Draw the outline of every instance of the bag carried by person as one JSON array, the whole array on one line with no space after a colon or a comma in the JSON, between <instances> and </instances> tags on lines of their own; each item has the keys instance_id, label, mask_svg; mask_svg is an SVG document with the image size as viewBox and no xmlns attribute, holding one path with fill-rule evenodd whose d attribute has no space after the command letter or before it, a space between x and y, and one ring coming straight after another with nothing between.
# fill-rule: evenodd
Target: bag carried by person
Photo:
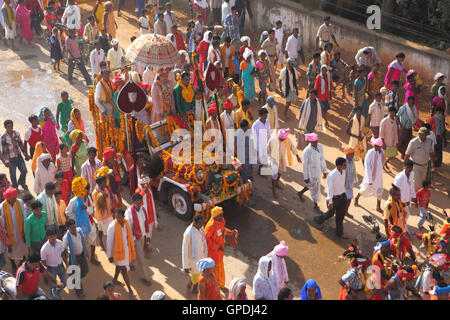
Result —
<instances>
[{"instance_id":1,"label":"bag carried by person","mask_svg":"<svg viewBox=\"0 0 450 320\"><path fill-rule=\"evenodd\" d=\"M297 149L302 151L307 145L307 142L304 133L295 132L296 141L296 145Z\"/></svg>"}]
</instances>

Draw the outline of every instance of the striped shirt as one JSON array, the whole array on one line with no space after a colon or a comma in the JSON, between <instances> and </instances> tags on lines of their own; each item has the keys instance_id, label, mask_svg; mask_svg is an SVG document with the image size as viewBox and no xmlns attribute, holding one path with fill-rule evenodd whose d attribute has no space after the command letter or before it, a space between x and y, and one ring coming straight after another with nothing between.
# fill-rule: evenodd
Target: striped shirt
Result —
<instances>
[{"instance_id":1,"label":"striped shirt","mask_svg":"<svg viewBox=\"0 0 450 320\"><path fill-rule=\"evenodd\" d=\"M1 146L3 159L5 163L9 163L10 159L18 157L21 153L20 151L25 152L24 146L19 134L17 131L13 131L12 138L6 131L1 137Z\"/></svg>"}]
</instances>

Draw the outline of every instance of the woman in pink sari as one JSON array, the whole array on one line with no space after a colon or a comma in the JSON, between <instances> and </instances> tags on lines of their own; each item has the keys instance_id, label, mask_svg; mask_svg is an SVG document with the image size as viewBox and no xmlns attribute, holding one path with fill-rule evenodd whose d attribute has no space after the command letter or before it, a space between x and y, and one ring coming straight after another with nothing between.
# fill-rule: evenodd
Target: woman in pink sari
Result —
<instances>
[{"instance_id":1,"label":"woman in pink sari","mask_svg":"<svg viewBox=\"0 0 450 320\"><path fill-rule=\"evenodd\" d=\"M31 41L33 40L33 34L31 28L30 10L27 9L25 5L24 0L19 0L18 5L16 11L16 17L17 25L20 29L20 40L22 44L24 38L27 42L31 45Z\"/></svg>"},{"instance_id":2,"label":"woman in pink sari","mask_svg":"<svg viewBox=\"0 0 450 320\"><path fill-rule=\"evenodd\" d=\"M404 53L400 53L396 55L396 59L389 64L387 73L386 74L384 83L386 88L387 87L390 91L391 89L391 85L392 81L397 80L395 81L400 81L400 77L402 72L405 70L404 67L403 63L406 57Z\"/></svg>"},{"instance_id":3,"label":"woman in pink sari","mask_svg":"<svg viewBox=\"0 0 450 320\"><path fill-rule=\"evenodd\" d=\"M42 128L43 141L49 154L52 156L54 161L59 153L59 142L58 137L56 131L58 127L54 117L50 109L44 106L40 110L39 117L39 121Z\"/></svg>"},{"instance_id":4,"label":"woman in pink sari","mask_svg":"<svg viewBox=\"0 0 450 320\"><path fill-rule=\"evenodd\" d=\"M408 72L406 76L406 85L405 83L404 88L406 91L405 96L405 100L404 104L406 104L409 97L411 96L415 98L415 106L417 113L418 116L419 114L418 103L420 90L416 84L415 76L413 72ZM421 127L421 122L419 118L419 116L415 125L416 129Z\"/></svg>"}]
</instances>

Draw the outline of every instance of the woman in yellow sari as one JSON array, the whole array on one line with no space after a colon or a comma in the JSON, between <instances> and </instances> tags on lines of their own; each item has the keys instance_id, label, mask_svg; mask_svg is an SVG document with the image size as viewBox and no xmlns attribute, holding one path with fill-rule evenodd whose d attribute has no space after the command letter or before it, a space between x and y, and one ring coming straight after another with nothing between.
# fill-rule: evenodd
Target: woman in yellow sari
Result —
<instances>
[{"instance_id":1,"label":"woman in yellow sari","mask_svg":"<svg viewBox=\"0 0 450 320\"><path fill-rule=\"evenodd\" d=\"M32 160L32 165L31 165L33 176L35 175L35 172L37 168L37 160L41 154L42 155L44 153L48 153L44 144L42 141L36 143L35 150Z\"/></svg>"},{"instance_id":2,"label":"woman in yellow sari","mask_svg":"<svg viewBox=\"0 0 450 320\"><path fill-rule=\"evenodd\" d=\"M97 1L94 6L93 13L97 26L99 30L103 30L104 26L103 25L104 14L105 10L101 0L97 0Z\"/></svg>"}]
</instances>

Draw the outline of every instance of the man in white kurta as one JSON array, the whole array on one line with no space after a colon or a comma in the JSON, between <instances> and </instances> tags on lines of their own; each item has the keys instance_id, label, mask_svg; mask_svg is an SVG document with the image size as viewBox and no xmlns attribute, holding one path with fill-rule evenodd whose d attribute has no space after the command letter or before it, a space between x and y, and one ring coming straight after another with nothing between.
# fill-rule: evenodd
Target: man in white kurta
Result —
<instances>
[{"instance_id":1,"label":"man in white kurta","mask_svg":"<svg viewBox=\"0 0 450 320\"><path fill-rule=\"evenodd\" d=\"M376 139L372 138L371 141L374 146L374 148L368 151L365 157L364 168L365 166L365 172L362 184L360 186L360 190L358 194L355 199L355 206L358 206L358 200L361 195L365 197L373 196L377 196L377 206L376 210L381 213L384 211L380 208L382 196L383 188L383 177L382 177L384 158L384 152L382 148L383 142L381 138Z\"/></svg>"},{"instance_id":2,"label":"man in white kurta","mask_svg":"<svg viewBox=\"0 0 450 320\"><path fill-rule=\"evenodd\" d=\"M268 112L267 108L261 108L259 111L259 119L254 122L252 126L252 133L253 137L254 147L257 153L258 164L259 166L258 173L261 174L260 171L263 166L267 165L268 161L267 150L267 144L270 138L271 134L271 130L269 121L267 120Z\"/></svg>"},{"instance_id":3,"label":"man in white kurta","mask_svg":"<svg viewBox=\"0 0 450 320\"><path fill-rule=\"evenodd\" d=\"M272 189L274 197L278 198L276 193L275 188L281 188L279 185L279 181L282 173L286 172L287 168L287 165L293 165L292 154L296 156L298 162L301 163L301 159L298 154L297 150L295 146L289 137L290 130L288 129L281 129L277 132L271 136L267 145L267 153L269 157L272 174Z\"/></svg>"},{"instance_id":4,"label":"man in white kurta","mask_svg":"<svg viewBox=\"0 0 450 320\"><path fill-rule=\"evenodd\" d=\"M305 187L297 194L303 202L304 201L302 195L309 189L311 193L311 197L314 202L314 208L317 209L319 208L317 203L320 201L321 197L320 188L321 183L320 179L322 174L324 179L326 179L327 173L327 169L322 145L318 143L318 136L314 133L305 135L309 143L307 147L303 150L302 162L303 160L303 172L305 183Z\"/></svg>"},{"instance_id":5,"label":"man in white kurta","mask_svg":"<svg viewBox=\"0 0 450 320\"><path fill-rule=\"evenodd\" d=\"M137 193L132 196L132 206L126 210L125 214L125 218L129 225L133 234L133 238L136 252L136 258L137 270L141 273L143 281L146 285L150 285L150 281L151 277L148 269L145 264L144 250L145 240L150 238L149 232L150 228L148 224L148 219L147 212L143 206L143 197L141 194ZM133 225L134 220L133 215L136 214L139 225L137 226ZM137 234L135 231L136 229L139 230Z\"/></svg>"},{"instance_id":6,"label":"man in white kurta","mask_svg":"<svg viewBox=\"0 0 450 320\"><path fill-rule=\"evenodd\" d=\"M39 195L44 189L47 182L56 182L55 176L56 170L55 166L53 162L51 162L51 158L50 154L45 153L38 157L38 167L35 173L34 190L35 194Z\"/></svg>"},{"instance_id":7,"label":"man in white kurta","mask_svg":"<svg viewBox=\"0 0 450 320\"><path fill-rule=\"evenodd\" d=\"M123 278L128 288L130 296L134 294L131 288L128 273L130 263L132 259L135 255L133 241L131 241L131 247L128 246L128 231L126 230L130 228L128 222L124 219L125 211L122 209L118 209L116 213L116 219L109 224L107 231L107 248L106 253L109 260L112 263L116 266L115 273L113 281L116 285L121 285L118 281L119 273L122 273ZM115 254L114 250L115 246L115 232L117 226L121 227L122 238L124 251L124 258L120 260L114 258Z\"/></svg>"},{"instance_id":8,"label":"man in white kurta","mask_svg":"<svg viewBox=\"0 0 450 320\"><path fill-rule=\"evenodd\" d=\"M184 271L188 274L190 274L190 280L187 286L194 295L197 291L198 287L198 281L201 274L197 266L197 261L206 258L208 254L206 238L203 225L204 223L202 215L195 215L192 224L187 227L183 235L182 252L182 262Z\"/></svg>"},{"instance_id":9,"label":"man in white kurta","mask_svg":"<svg viewBox=\"0 0 450 320\"><path fill-rule=\"evenodd\" d=\"M412 161L409 160L404 163L404 170L399 173L395 176L394 182L393 184L399 188L401 192L401 200L405 209L407 213L405 220L405 231L408 231L407 225L407 221L410 214L411 202L412 200L416 200L415 183L413 168L414 164Z\"/></svg>"},{"instance_id":10,"label":"man in white kurta","mask_svg":"<svg viewBox=\"0 0 450 320\"><path fill-rule=\"evenodd\" d=\"M20 229L19 226L19 222L17 218L17 214L23 216L24 210L24 205L22 200L17 198L17 190L13 188L9 188L16 190L14 193L10 190L5 191L4 195L6 200L0 204L0 212L2 223L5 228L6 234L9 240L11 249L7 249L7 254L11 262L13 269L14 274L20 262L28 253L28 249L25 242L24 229L25 228L24 223L25 218L23 217ZM10 212L11 219L12 229L8 228L6 222L5 209L8 204ZM17 200L21 212L16 213L14 204ZM19 231L21 228L22 232ZM8 195L5 194L8 192Z\"/></svg>"}]
</instances>

